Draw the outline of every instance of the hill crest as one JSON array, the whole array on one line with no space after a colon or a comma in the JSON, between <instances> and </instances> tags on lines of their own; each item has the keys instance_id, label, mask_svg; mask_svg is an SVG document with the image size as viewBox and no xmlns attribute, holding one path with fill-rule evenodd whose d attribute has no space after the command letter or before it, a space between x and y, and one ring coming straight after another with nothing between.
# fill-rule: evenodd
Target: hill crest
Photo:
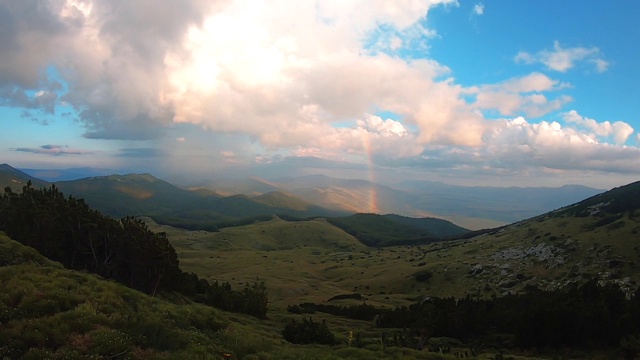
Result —
<instances>
[{"instance_id":1,"label":"hill crest","mask_svg":"<svg viewBox=\"0 0 640 360\"><path fill-rule=\"evenodd\" d=\"M48 186L49 183L45 181L32 176L9 165L5 163L0 164L0 185L2 188L9 187L15 192L18 191L30 181L34 187L41 187Z\"/></svg>"}]
</instances>

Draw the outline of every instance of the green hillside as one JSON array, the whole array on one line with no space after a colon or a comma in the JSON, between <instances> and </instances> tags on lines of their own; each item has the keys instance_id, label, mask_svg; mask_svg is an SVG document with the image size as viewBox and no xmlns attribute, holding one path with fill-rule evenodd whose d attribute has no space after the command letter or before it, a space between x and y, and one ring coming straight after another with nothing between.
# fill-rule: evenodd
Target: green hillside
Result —
<instances>
[{"instance_id":1,"label":"green hillside","mask_svg":"<svg viewBox=\"0 0 640 360\"><path fill-rule=\"evenodd\" d=\"M154 217L155 221L185 228L196 229L215 230L219 228L250 223L256 220L266 220L274 214L281 214L299 217L322 216L335 216L343 213L327 210L304 202L292 196L278 193L264 195L254 199L244 195L222 197L211 191L191 191L182 189L149 174L131 174L89 178L55 183L64 192L85 199L89 205L111 216L120 217L129 215Z\"/></svg>"},{"instance_id":2,"label":"green hillside","mask_svg":"<svg viewBox=\"0 0 640 360\"><path fill-rule=\"evenodd\" d=\"M259 272L267 284L274 305L308 301L321 302L337 295L358 292L370 303L393 305L407 304L407 300L431 296L488 298L535 288L553 290L595 279L605 284L615 284L631 294L640 284L640 273L636 270L640 251L640 214L637 208L619 215L597 214L577 217L561 210L488 232L470 239L441 241L422 245L378 247L367 247L350 234L328 221L321 220L288 222L280 219L227 229L215 233L183 230L156 225L152 229L165 232L177 250L182 266L205 277L216 276L235 285L240 285L255 278L254 273ZM394 225L380 220L378 229L397 229Z\"/></svg>"},{"instance_id":3,"label":"green hillside","mask_svg":"<svg viewBox=\"0 0 640 360\"><path fill-rule=\"evenodd\" d=\"M572 206L567 207L564 212L578 216L585 216L607 214L621 214L625 212L631 214L635 211L640 208L640 182L635 182L627 185L615 188L607 192L591 197Z\"/></svg>"},{"instance_id":4,"label":"green hillside","mask_svg":"<svg viewBox=\"0 0 640 360\"><path fill-rule=\"evenodd\" d=\"M431 352L384 346L376 343L372 325L366 322L345 320L327 315L318 315L324 326L325 320L336 335L334 345L293 345L284 340L281 332L285 325L302 316L273 312L270 319L261 320L241 314L232 314L191 302L183 297L170 294L153 297L92 274L66 269L60 264L47 259L34 250L8 238L4 233L0 233L0 358L5 359L208 359L327 359L370 359L375 358L436 359L451 358ZM366 347L349 347L348 333L353 329L363 329L374 337L366 341Z\"/></svg>"},{"instance_id":5,"label":"green hillside","mask_svg":"<svg viewBox=\"0 0 640 360\"><path fill-rule=\"evenodd\" d=\"M28 180L29 182L30 180L34 187L43 187L48 185L47 182L33 177L6 164L0 164L0 185L2 189L8 186L14 191L18 191L22 189L23 186L27 185Z\"/></svg>"},{"instance_id":6,"label":"green hillside","mask_svg":"<svg viewBox=\"0 0 640 360\"><path fill-rule=\"evenodd\" d=\"M181 230L155 224L149 225L157 231L165 231L178 253L182 266L206 278L217 277L238 286L255 279L255 273L260 272L260 279L266 282L272 311L278 314L286 309L302 316L312 313L365 320L370 323L376 314L385 313L373 334L360 325L364 342L371 342L377 329L388 327L417 327L416 322L423 321L439 336L460 336L466 346L475 342L485 352L497 351L496 346L506 352L522 346L528 349L524 354L537 354L543 358L551 358L561 353L573 358L620 358L626 353L638 355L640 340L633 336L640 314L637 310L640 275L636 268L639 255L640 208L630 206L622 214L567 212L569 207L485 233L469 239L444 241L410 246L369 247L327 220L287 221L279 219L223 230L217 233ZM388 218L368 216L356 217L375 229L394 228ZM627 198L636 191L634 185L623 190L604 195L613 203ZM492 334L491 326L497 326L510 334ZM587 331L590 325L598 323L597 331ZM522 326L506 321L515 318Z\"/></svg>"},{"instance_id":7,"label":"green hillside","mask_svg":"<svg viewBox=\"0 0 640 360\"><path fill-rule=\"evenodd\" d=\"M154 215L165 212L172 206L178 209L182 209L190 202L199 201L203 198L197 194L176 187L149 174L131 174L127 175L113 175L101 177L95 177L70 181L59 182L55 184L61 191L84 199L91 206L111 216L120 217L131 215L135 216L142 215ZM152 211L154 214L147 213Z\"/></svg>"},{"instance_id":8,"label":"green hillside","mask_svg":"<svg viewBox=\"0 0 640 360\"><path fill-rule=\"evenodd\" d=\"M235 358L292 359L453 358L465 352L484 352L483 359L495 358L502 354L557 356L561 350L575 358L610 358L638 354L634 347L640 314L637 306L640 209L636 199L640 183L631 184L571 206L470 238L400 246L372 247L326 219L286 221L279 217L214 232L185 230L157 224L151 218L114 220L88 208L84 202L62 195L56 187L40 190L29 188L21 194L9 192L0 200L0 226L18 241L33 245L39 253L0 234L0 358L18 359L61 358L220 358L226 353ZM407 241L428 232L428 219L407 219L391 215L360 214L347 218L347 224L385 241ZM334 345L292 345L283 338L289 326L329 326ZM269 312L250 317L254 296L267 293L252 290L259 281L267 285ZM423 324L433 333L426 351L414 351ZM91 270L143 291L149 295L87 273ZM228 313L193 303L200 302L235 311ZM322 305L322 311L296 306L306 303ZM357 305L358 315L349 319L348 305ZM494 326L510 333L497 334L488 329ZM61 260L68 269L39 255ZM136 182L154 182L153 178L139 176ZM590 353L578 352L586 344L591 344ZM454 226L445 226L443 231L462 231ZM508 309L514 313L508 316L495 309ZM248 198L234 195L233 200L240 203ZM584 324L598 324L596 333ZM514 318L524 326L502 320ZM259 297L260 304L267 305L266 297Z\"/></svg>"},{"instance_id":9,"label":"green hillside","mask_svg":"<svg viewBox=\"0 0 640 360\"><path fill-rule=\"evenodd\" d=\"M326 257L347 259L349 254L367 252L368 248L355 238L324 220L315 220L288 222L274 216L271 220L243 226L224 228L217 232L197 231L189 231L155 223L149 219L145 219L151 230L158 232L165 232L178 253L181 266L185 271L194 272L207 279L215 278L224 281L229 281L234 287L256 280L256 276L268 286L270 306L290 298L295 301L300 298L290 295L308 293L310 286L327 294L343 291L332 277L326 278L324 272Z\"/></svg>"},{"instance_id":10,"label":"green hillside","mask_svg":"<svg viewBox=\"0 0 640 360\"><path fill-rule=\"evenodd\" d=\"M168 238L176 248L182 265L188 269L204 276L215 276L238 285L250 280L257 270L268 285L273 306L306 301L325 301L333 296L355 292L359 293L371 303L394 305L407 304L407 300L428 296L459 297L471 296L485 298L537 288L551 290L596 279L604 284L617 284L630 293L640 285L640 273L637 268L640 251L640 211L638 207L628 208L622 214L595 214L586 216L565 212L569 207L531 219L497 229L469 239L443 241L422 245L375 248L365 246L345 231L324 220L288 222L280 219L234 228L229 228L217 233L184 230L154 225L155 231L166 231ZM384 218L364 215L355 219L376 220L363 223L369 227L396 229ZM614 191L604 195L617 199L626 199L638 186L634 185L619 194Z\"/></svg>"},{"instance_id":11,"label":"green hillside","mask_svg":"<svg viewBox=\"0 0 640 360\"><path fill-rule=\"evenodd\" d=\"M276 316L276 320L260 320L238 314L231 314L206 306L189 302L182 298L170 297L166 299L149 296L95 275L70 270L41 256L35 250L10 239L0 231L0 358L13 360L120 359L201 359L205 360L238 359L294 360L299 359L370 359L381 354L386 357L400 356L403 352L399 349L352 349L346 346L346 336L339 336L341 346L313 345L302 346L291 344L284 340L280 332L291 316ZM406 359L442 359L438 355L426 352L404 351Z\"/></svg>"},{"instance_id":12,"label":"green hillside","mask_svg":"<svg viewBox=\"0 0 640 360\"><path fill-rule=\"evenodd\" d=\"M351 216L339 218L328 218L329 222L357 238L366 245L373 246L383 246L416 244L424 244L446 238L464 234L470 231L445 220L433 218L410 218L397 215L360 214L356 214Z\"/></svg>"},{"instance_id":13,"label":"green hillside","mask_svg":"<svg viewBox=\"0 0 640 360\"><path fill-rule=\"evenodd\" d=\"M429 218L415 219L394 215L359 214L344 218L337 218L348 214L341 212L328 210L300 199L290 194L275 191L256 196L238 195L222 197L213 192L203 190L193 191L182 189L149 174L130 174L94 177L56 183L57 188L63 192L85 200L90 206L108 215L118 218L128 216L148 216L158 222L183 228L215 231L221 228L250 224L257 220L262 221L269 220L274 214L294 218L328 217L332 223L354 235L365 244L381 246L403 243L422 243L462 233L467 231L444 220ZM29 176L6 165L0 174ZM44 187L47 183L33 179L34 187Z\"/></svg>"},{"instance_id":14,"label":"green hillside","mask_svg":"<svg viewBox=\"0 0 640 360\"><path fill-rule=\"evenodd\" d=\"M126 358L130 359L151 358L198 358L217 359L228 350L220 339L220 331L228 326L228 320L213 308L196 304L176 305L160 299L150 297L122 285L104 280L97 276L65 269L59 264L46 259L31 248L26 247L0 233L0 324L0 359L86 359Z\"/></svg>"}]
</instances>

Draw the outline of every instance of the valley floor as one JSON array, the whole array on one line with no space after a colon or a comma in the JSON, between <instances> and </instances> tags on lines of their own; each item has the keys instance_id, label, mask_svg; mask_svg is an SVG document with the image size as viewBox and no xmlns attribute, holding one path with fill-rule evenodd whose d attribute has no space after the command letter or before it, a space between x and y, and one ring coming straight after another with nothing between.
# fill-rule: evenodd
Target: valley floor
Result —
<instances>
[{"instance_id":1,"label":"valley floor","mask_svg":"<svg viewBox=\"0 0 640 360\"><path fill-rule=\"evenodd\" d=\"M367 304L385 307L407 305L426 297L473 297L486 298L524 290L531 285L550 290L596 278L632 290L638 286L640 274L634 270L639 251L632 232L637 231L639 223L636 218L622 217L617 222L593 228L594 218L580 218L569 221L563 216L549 215L513 225L496 232L471 239L434 243L428 245L370 248L322 219L289 223L276 217L271 220L240 227L223 229L219 232L189 231L156 224L150 219L146 220L152 230L165 232L178 253L182 268L211 280L228 281L233 287L240 287L247 283L264 281L269 291L269 321L248 325L262 327L265 336L279 337L279 333L268 329L282 329L287 322L299 316L286 312L288 306L307 302L342 305ZM381 331L369 322L362 322L316 313L313 318L326 320L341 343L348 344L349 332L360 332L372 348L379 345ZM600 355L568 349L562 358L600 358ZM336 295L360 294L362 299L330 300ZM465 350L461 348L452 352L462 356ZM496 354L488 354L482 358L493 359ZM611 238L619 239L612 246Z\"/></svg>"}]
</instances>

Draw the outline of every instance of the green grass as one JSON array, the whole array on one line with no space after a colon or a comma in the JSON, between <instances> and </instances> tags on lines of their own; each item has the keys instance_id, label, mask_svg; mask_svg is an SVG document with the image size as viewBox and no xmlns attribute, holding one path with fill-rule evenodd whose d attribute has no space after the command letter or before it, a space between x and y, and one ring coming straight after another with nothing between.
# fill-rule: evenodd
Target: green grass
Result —
<instances>
[{"instance_id":1,"label":"green grass","mask_svg":"<svg viewBox=\"0 0 640 360\"><path fill-rule=\"evenodd\" d=\"M220 331L227 327L228 321L216 309L196 304L176 305L138 292L94 275L69 270L38 255L35 251L7 238L4 234L0 234L0 248L4 257L13 257L11 262L3 261L0 271L0 346L0 358L18 359L23 358L81 358L98 357L139 358L153 355L154 359L203 353L214 354L221 350L224 344L217 341Z\"/></svg>"},{"instance_id":2,"label":"green grass","mask_svg":"<svg viewBox=\"0 0 640 360\"><path fill-rule=\"evenodd\" d=\"M403 243L422 244L434 241L440 238L463 234L469 231L445 220L433 218L410 218L397 215L356 214L351 216L338 218L328 218L329 222L357 238L362 242L370 246L382 246L397 245Z\"/></svg>"},{"instance_id":3,"label":"green grass","mask_svg":"<svg viewBox=\"0 0 640 360\"><path fill-rule=\"evenodd\" d=\"M281 308L303 302L323 302L340 294L361 293L369 304L388 306L404 305L425 296L454 297L474 296L487 298L505 293L522 291L529 286L552 289L597 278L604 282L616 282L630 290L637 288L640 282L637 259L640 254L640 244L637 240L640 232L640 217L625 213L617 221L593 229L600 217L575 217L557 212L509 226L499 231L470 239L442 242L418 246L398 246L383 248L369 248L358 242L354 237L322 220L287 222L280 219L234 228L228 228L216 233L197 231L193 232L157 225L151 227L158 231L167 231L169 239L176 248L183 268L208 278L228 281L234 286L259 279L267 284L270 298L270 307ZM430 273L431 277L423 277L417 282L415 274ZM340 300L345 304L357 302L353 300Z\"/></svg>"},{"instance_id":4,"label":"green grass","mask_svg":"<svg viewBox=\"0 0 640 360\"><path fill-rule=\"evenodd\" d=\"M152 230L165 231L178 252L183 270L195 272L209 279L228 281L235 287L257 279L267 284L270 301L268 319L262 320L238 314L230 314L173 297L172 302L150 297L93 275L67 270L0 233L0 358L86 358L90 356L133 358L198 359L219 359L224 352L238 359L384 359L403 358L426 359L455 358L451 355L382 346L379 340L382 332L371 323L321 314L313 315L315 321L326 321L338 344L334 346L288 344L279 333L289 321L301 317L286 312L287 305L309 302L321 303L339 294L361 293L369 305L390 306L408 304L422 296L488 297L510 291L521 291L531 284L544 288L555 288L594 277L606 281L623 283L634 289L640 282L636 261L640 253L638 238L640 220L635 213L628 213L604 226L593 226L602 220L598 216L576 217L558 212L509 226L498 232L462 241L443 242L420 246L399 246L380 249L366 247L351 235L323 220L288 222L277 218L244 226L224 229L220 232L188 231L150 223ZM538 246L555 249L550 259L542 260L531 254L518 259L512 256ZM361 334L363 348L348 347L350 331ZM358 304L355 299L331 301L337 304ZM490 359L496 354L490 350L479 358ZM431 273L419 282L414 274Z\"/></svg>"},{"instance_id":5,"label":"green grass","mask_svg":"<svg viewBox=\"0 0 640 360\"><path fill-rule=\"evenodd\" d=\"M275 308L266 321L244 315L228 313L171 296L172 302L159 298L154 298L91 274L66 269L0 233L0 249L3 261L0 267L0 358L15 359L224 359L223 354L228 354L233 359L454 359L451 355L382 346L376 339L381 335L370 323L319 315L313 317L318 321L326 320L337 339L336 345L294 345L286 342L279 333L290 319L300 317ZM363 348L348 347L348 331L358 331L368 335Z\"/></svg>"}]
</instances>

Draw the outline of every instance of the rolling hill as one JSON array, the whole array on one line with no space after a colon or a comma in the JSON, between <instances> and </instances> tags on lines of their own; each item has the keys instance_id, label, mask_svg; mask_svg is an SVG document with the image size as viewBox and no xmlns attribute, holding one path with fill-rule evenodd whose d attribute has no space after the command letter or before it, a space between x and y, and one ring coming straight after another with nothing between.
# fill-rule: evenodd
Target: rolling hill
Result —
<instances>
[{"instance_id":1,"label":"rolling hill","mask_svg":"<svg viewBox=\"0 0 640 360\"><path fill-rule=\"evenodd\" d=\"M533 289L556 289L583 283L593 278L603 284L616 284L630 293L640 286L640 274L637 270L637 262L640 255L640 181L589 198L578 203L519 222L467 240L447 242L443 248L426 257L424 269L432 274L431 280L425 284L424 291L436 295L450 295L459 296L470 295L483 297Z\"/></svg>"},{"instance_id":2,"label":"rolling hill","mask_svg":"<svg viewBox=\"0 0 640 360\"><path fill-rule=\"evenodd\" d=\"M251 196L240 194L229 196L222 196L215 192L205 189L185 190L149 174L130 174L93 177L55 183L59 190L66 194L85 199L88 204L106 214L114 217L135 216L148 216L161 223L191 229L215 230L225 227L249 224L257 220L265 221L276 215L299 219L318 217L328 217L334 223L349 231L356 231L358 240L371 245L388 245L392 243L408 243L432 241L451 235L448 231L453 228L455 234L466 230L440 219L411 219L398 216L359 215L349 218L339 219L350 214L321 207L288 193L273 191L259 195ZM5 164L5 171L0 173L20 179L29 176ZM334 180L324 177L312 177L308 179L313 185L319 180L325 182ZM48 186L48 183L34 179L34 186ZM349 183L363 185L361 180L351 180ZM385 224L384 231L379 225Z\"/></svg>"},{"instance_id":3,"label":"rolling hill","mask_svg":"<svg viewBox=\"0 0 640 360\"><path fill-rule=\"evenodd\" d=\"M640 273L636 270L640 251L640 181L592 197L572 205L528 219L470 239L445 243L446 247L426 258L425 269L434 275L425 290L441 295L442 288L451 295L460 296L467 294L474 296L498 295L510 292L526 291L530 289L555 289L582 283L594 279L603 284L616 284L630 293L640 286Z\"/></svg>"},{"instance_id":4,"label":"rolling hill","mask_svg":"<svg viewBox=\"0 0 640 360\"><path fill-rule=\"evenodd\" d=\"M415 245L428 243L469 233L469 229L465 229L445 220L434 218L412 218L391 214L386 215L370 214L356 214L351 216L338 218L327 218L329 222L355 237L368 246Z\"/></svg>"},{"instance_id":5,"label":"rolling hill","mask_svg":"<svg viewBox=\"0 0 640 360\"><path fill-rule=\"evenodd\" d=\"M274 216L267 221L226 228L216 232L189 231L147 221L154 230L165 232L178 254L182 268L210 280L227 281L235 287L257 281L266 281L272 318L261 323L238 316L229 316L191 304L176 305L160 299L147 297L90 275L67 270L0 234L0 282L4 296L0 298L0 314L3 325L0 334L0 355L10 358L61 358L68 355L114 357L124 351L140 358L191 356L218 351L231 352L240 359L242 354L289 353L291 358L311 353L283 343L274 329L295 316L284 313L287 306L304 302L346 304L365 303L376 306L404 306L433 297L477 298L490 299L512 294L532 294L544 290L573 289L587 282L620 287L629 298L639 290L638 260L640 251L640 182L636 182L536 216L470 238L409 245L371 247L363 243L361 234L391 242L429 236L435 227L454 236L464 230L441 220L434 225L430 219L411 219L395 215L358 214L338 219L342 224L333 223L331 217L289 221ZM121 201L148 208L172 201L181 206L203 203L209 205L225 200L217 209L230 214L243 212L247 201L269 209L285 207L298 212L307 211L312 205L288 194L273 192L258 196L239 195L227 197L205 191L195 192L181 189L147 174L86 178L84 191L109 195L112 202ZM366 328L370 347L380 334L370 323L359 323L330 318L331 325L341 328L340 342L346 343L349 329ZM259 348L244 343L237 347L244 335L258 333L264 338L253 337ZM349 347L335 348L347 358L355 358ZM371 358L374 347L361 350L361 358ZM171 329L168 333L151 332L159 326ZM204 327L202 318L216 325L212 328ZM231 329L241 329L245 333L233 335ZM327 355L334 349L317 348ZM201 209L203 217L212 214ZM76 326L69 331L65 324ZM162 347L171 343L172 349Z\"/></svg>"},{"instance_id":6,"label":"rolling hill","mask_svg":"<svg viewBox=\"0 0 640 360\"><path fill-rule=\"evenodd\" d=\"M6 164L0 164L0 185L3 189L8 186L15 192L21 191L22 187L26 185L28 181L31 181L34 187L42 187L50 185L45 181L32 176L26 173L16 169L5 163Z\"/></svg>"},{"instance_id":7,"label":"rolling hill","mask_svg":"<svg viewBox=\"0 0 640 360\"><path fill-rule=\"evenodd\" d=\"M505 294L543 289L552 290L596 280L603 284L616 284L631 294L640 284L639 260L640 256L640 207L637 200L640 183L633 183L571 205L470 238L422 244L383 247L353 246L353 235L328 220L309 222L276 220L223 230L219 233L189 232L167 227L158 227L157 231L165 231L178 251L181 263L189 269L205 276L212 275L211 269L215 269L215 276L240 283L249 281L258 274L273 286L274 301L280 305L306 301L322 302L333 296L357 292L372 304L393 305L408 304L407 300L431 296L488 298ZM369 231L371 235L389 240L402 231L418 231L415 227L399 229L390 220L395 218L363 214L347 218L350 226ZM330 242L319 243L314 239L321 239L330 233L335 235ZM273 245L277 238L289 245ZM236 259L242 259L241 264L252 264L250 268L240 266ZM252 245L240 245L250 240Z\"/></svg>"},{"instance_id":8,"label":"rolling hill","mask_svg":"<svg viewBox=\"0 0 640 360\"><path fill-rule=\"evenodd\" d=\"M195 190L185 190L148 174L131 174L89 178L55 183L59 189L65 193L84 198L87 203L111 216L120 217L128 215L153 217L157 221L189 228L212 229L241 223L254 221L256 217L267 219L273 214L283 214L300 217L321 216L334 216L343 214L306 203L289 195L274 193L253 198L245 195L221 196L216 193L201 189Z\"/></svg>"},{"instance_id":9,"label":"rolling hill","mask_svg":"<svg viewBox=\"0 0 640 360\"><path fill-rule=\"evenodd\" d=\"M203 352L220 354L230 348L219 339L220 330L228 326L228 320L220 311L200 304L186 304L180 305L149 296L92 274L66 269L60 264L49 260L34 250L10 239L0 231L0 284L2 292L0 299L0 357L8 359L120 358L126 354L131 358L156 358L162 352L184 358L192 358ZM190 341L196 338L200 341Z\"/></svg>"},{"instance_id":10,"label":"rolling hill","mask_svg":"<svg viewBox=\"0 0 640 360\"><path fill-rule=\"evenodd\" d=\"M127 175L113 175L87 178L78 180L57 182L56 185L62 192L83 198L93 207L111 216L118 217L129 215L158 215L172 207L178 210L187 208L188 204L206 199L197 193L184 190L157 178L150 174L131 174Z\"/></svg>"},{"instance_id":11,"label":"rolling hill","mask_svg":"<svg viewBox=\"0 0 640 360\"><path fill-rule=\"evenodd\" d=\"M360 347L367 343L367 348L350 348L352 340L344 332L361 329L373 334L374 326L371 322L350 321L322 315L321 325L339 329L330 346L315 345L301 346L288 343L280 330L301 317L277 310L270 312L270 318L257 318L235 313L230 314L212 307L194 303L180 292L153 291L150 296L83 270L77 271L69 269L44 257L35 250L9 238L0 231L0 357L11 359L122 359L218 359L222 358L309 359L369 359L379 356L384 358L435 359L437 355L405 348L387 348L386 344L377 344L375 337L360 341ZM38 246L53 254L70 247L63 230L54 235L60 223L72 226L77 235L83 229L97 227L95 222L83 215L73 218L60 208L63 202L72 208L79 204L75 199L66 199L54 189L32 190L22 196L4 200L1 207L4 217L13 212L19 214L14 220L37 225L24 232L25 226L15 226L15 221L2 227L24 239L39 238ZM301 247L287 241L289 231L295 236L300 223L273 222L274 227L253 224L263 235L260 243L271 240L274 247L265 251L284 251ZM316 239L301 239L315 251L319 248L330 250L341 240L341 231L336 228L328 233L319 219L302 226L304 234L316 233ZM224 238L223 243L250 254L257 241L242 235L236 245ZM207 296L224 293L230 284L208 286ZM88 245L95 236L73 236L76 246ZM207 283L190 273L182 280L195 279L193 291ZM246 287L231 303L251 297L250 288ZM366 248L352 238L345 251ZM135 238L147 232L139 227L126 232ZM90 251L78 251L89 258L97 256L92 245ZM61 216L57 220L46 223L47 213ZM233 261L246 269L253 264L240 262L237 256ZM37 216L31 212L34 199L38 204ZM217 234L224 236L239 229L230 229ZM123 235L112 233L109 243ZM81 203L87 214L97 215ZM37 233L42 224L48 226L41 234ZM139 253L126 261L139 259ZM180 288L184 282L172 282ZM116 223L108 229L120 228ZM135 273L146 274L146 269ZM50 201L54 194L57 202ZM100 245L104 240L98 235ZM105 219L97 221L103 225Z\"/></svg>"}]
</instances>

